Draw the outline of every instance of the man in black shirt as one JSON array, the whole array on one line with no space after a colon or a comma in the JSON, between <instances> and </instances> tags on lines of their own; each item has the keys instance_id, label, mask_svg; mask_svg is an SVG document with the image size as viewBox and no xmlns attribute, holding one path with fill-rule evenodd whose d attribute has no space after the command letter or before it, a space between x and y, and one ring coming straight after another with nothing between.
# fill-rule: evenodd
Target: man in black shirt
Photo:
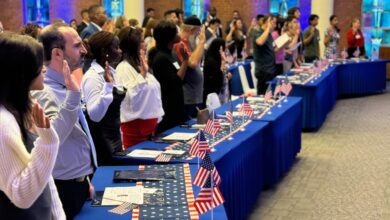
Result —
<instances>
[{"instance_id":1,"label":"man in black shirt","mask_svg":"<svg viewBox=\"0 0 390 220\"><path fill-rule=\"evenodd\" d=\"M272 80L276 71L275 58L275 52L279 49L274 47L274 41L271 34L276 25L276 19L273 15L269 15L264 18L264 22L260 29L254 31L253 38L253 54L255 66L255 75L258 79L257 88L257 94L264 94L267 88L267 81Z\"/></svg>"}]
</instances>

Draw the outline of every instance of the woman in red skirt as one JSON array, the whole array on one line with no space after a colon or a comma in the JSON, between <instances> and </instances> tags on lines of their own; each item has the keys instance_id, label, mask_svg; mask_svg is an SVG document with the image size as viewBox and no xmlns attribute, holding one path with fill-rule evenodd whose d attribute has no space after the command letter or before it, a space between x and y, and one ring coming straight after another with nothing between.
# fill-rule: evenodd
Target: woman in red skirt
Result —
<instances>
[{"instance_id":1,"label":"woman in red skirt","mask_svg":"<svg viewBox=\"0 0 390 220\"><path fill-rule=\"evenodd\" d=\"M162 107L160 85L154 76L149 73L143 44L143 34L142 29L138 28L128 27L121 30L119 34L120 43L120 47L123 53L122 62L116 67L116 82L127 88L126 96L121 105L121 128L123 141L123 145L127 148L148 139L155 131L158 123L162 118L164 112Z\"/></svg>"}]
</instances>

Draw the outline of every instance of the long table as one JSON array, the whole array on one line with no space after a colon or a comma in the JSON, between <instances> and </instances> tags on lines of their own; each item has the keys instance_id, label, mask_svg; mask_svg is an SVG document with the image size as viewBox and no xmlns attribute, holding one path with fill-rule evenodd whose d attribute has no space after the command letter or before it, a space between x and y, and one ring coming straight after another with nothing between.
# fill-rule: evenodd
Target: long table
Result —
<instances>
[{"instance_id":1,"label":"long table","mask_svg":"<svg viewBox=\"0 0 390 220\"><path fill-rule=\"evenodd\" d=\"M109 166L105 167L99 167L96 171L92 180L94 186L96 191L104 191L105 187L118 187L135 186L135 183L114 183L112 180L115 170L138 170L138 166ZM108 206L94 207L91 206L91 201L87 201L84 205L81 211L75 218L77 220L88 220L92 219L97 220L103 219L102 220L110 219L117 220L127 220L132 219L132 212L127 213L123 215L114 214L107 211L113 208L112 206ZM220 205L213 210L214 219L219 219L223 220L227 219L226 213L223 205ZM199 216L199 220L207 220L211 219L211 212L207 212ZM197 165L190 165L191 178L194 177L197 169ZM193 185L192 189L195 196L200 192L200 188ZM146 218L142 218L141 214L137 219L141 220ZM174 216L173 220L181 217L180 216ZM165 209L166 207L159 207ZM175 215L174 210L173 211L173 215ZM157 205L156 208L159 208Z\"/></svg>"},{"instance_id":2,"label":"long table","mask_svg":"<svg viewBox=\"0 0 390 220\"><path fill-rule=\"evenodd\" d=\"M273 115L267 115L260 119L251 120L245 128L245 131L239 131L233 135L234 140L226 140L219 143L215 146L216 151L211 153L211 157L220 174L222 181L221 190L226 199L225 208L229 219L245 219L251 211L257 200L259 194L264 187L272 185L279 181L292 165L294 160L300 149L301 145L301 130L302 100L298 97L289 97L287 103L283 102L281 108L274 106L271 110ZM153 159L147 159L131 158L123 156L116 158L123 164L152 164L156 163ZM162 149L166 148L168 144L155 143L151 141L146 141L131 148L129 151L136 149ZM187 128L176 127L166 132L168 134L175 132L194 132L197 130L191 130ZM178 163L187 162L191 164L197 165L199 159L193 159L188 161L178 160L170 163ZM217 114L224 114L229 104L225 104L217 110ZM242 100L235 100L232 105L237 105Z\"/></svg>"},{"instance_id":3,"label":"long table","mask_svg":"<svg viewBox=\"0 0 390 220\"><path fill-rule=\"evenodd\" d=\"M383 92L386 88L386 65L389 60L377 60L373 61L361 61L357 62L349 61L344 64L338 64L330 67L322 73L321 77L313 81L303 85L293 85L293 90L291 95L301 97L303 98L303 104L302 127L305 130L314 131L319 129L324 122L328 113L332 110L338 98L373 94ZM231 93L234 95L241 95L241 82L239 77L233 77L230 83L231 87ZM232 70L232 74L237 72Z\"/></svg>"},{"instance_id":4,"label":"long table","mask_svg":"<svg viewBox=\"0 0 390 220\"><path fill-rule=\"evenodd\" d=\"M287 102L282 100L279 105L276 105L271 108L271 114L265 114L261 119L252 119L262 122L266 122L270 124L265 129L265 140L267 148L266 147L265 158L263 156L265 171L264 185L269 186L278 182L282 177L291 167L297 154L299 153L301 148L302 106L302 99L298 97L288 97ZM229 104L225 104L221 108L216 111L220 114L226 112ZM234 107L242 102L242 98L232 102Z\"/></svg>"},{"instance_id":5,"label":"long table","mask_svg":"<svg viewBox=\"0 0 390 220\"><path fill-rule=\"evenodd\" d=\"M349 96L364 95L378 93L383 92L386 88L386 66L389 61L387 60L375 60L377 61L368 62L364 61L357 63L350 63L338 65L337 69L338 85L338 97Z\"/></svg>"},{"instance_id":6,"label":"long table","mask_svg":"<svg viewBox=\"0 0 390 220\"><path fill-rule=\"evenodd\" d=\"M338 95L338 91L337 75L335 73L337 66L333 66L324 71L319 78L309 82L304 85L293 85L293 89L291 93L292 96L302 97L303 101L302 128L308 130L315 130L319 129L325 120L327 115L333 108L337 100Z\"/></svg>"}]
</instances>

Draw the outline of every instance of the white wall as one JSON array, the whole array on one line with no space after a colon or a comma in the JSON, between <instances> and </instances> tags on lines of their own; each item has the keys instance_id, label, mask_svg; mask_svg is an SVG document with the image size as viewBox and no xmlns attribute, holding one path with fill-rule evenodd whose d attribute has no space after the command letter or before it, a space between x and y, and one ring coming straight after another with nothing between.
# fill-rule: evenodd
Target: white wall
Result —
<instances>
[{"instance_id":1,"label":"white wall","mask_svg":"<svg viewBox=\"0 0 390 220\"><path fill-rule=\"evenodd\" d=\"M324 49L325 47L323 42L324 38L324 34L325 30L329 27L329 18L333 13L334 4L334 0L312 0L312 14L316 14L320 17L319 22L318 28L320 31L321 38L320 47L321 53L320 51L321 58L324 54ZM350 9L345 9L348 10Z\"/></svg>"},{"instance_id":2,"label":"white wall","mask_svg":"<svg viewBox=\"0 0 390 220\"><path fill-rule=\"evenodd\" d=\"M144 16L145 11L144 6L144 0L124 0L124 14L128 19L133 18L137 19L139 22L141 27Z\"/></svg>"}]
</instances>

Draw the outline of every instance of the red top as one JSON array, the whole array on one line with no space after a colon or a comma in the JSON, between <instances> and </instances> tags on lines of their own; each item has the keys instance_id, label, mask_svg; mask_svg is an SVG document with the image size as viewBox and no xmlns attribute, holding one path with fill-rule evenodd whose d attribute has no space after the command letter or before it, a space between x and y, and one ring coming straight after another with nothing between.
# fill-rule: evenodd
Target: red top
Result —
<instances>
[{"instance_id":1,"label":"red top","mask_svg":"<svg viewBox=\"0 0 390 220\"><path fill-rule=\"evenodd\" d=\"M363 34L359 29L354 35L352 27L347 32L347 42L348 48L353 48L362 47L360 48L364 47L364 36Z\"/></svg>"},{"instance_id":2,"label":"red top","mask_svg":"<svg viewBox=\"0 0 390 220\"><path fill-rule=\"evenodd\" d=\"M190 48L189 43L187 40L181 38L180 42L179 42L175 44L174 44L173 48L176 54L180 64L182 63L184 59L181 55L180 50L180 45L183 44L185 52L186 52L188 56L191 56L192 52Z\"/></svg>"}]
</instances>

